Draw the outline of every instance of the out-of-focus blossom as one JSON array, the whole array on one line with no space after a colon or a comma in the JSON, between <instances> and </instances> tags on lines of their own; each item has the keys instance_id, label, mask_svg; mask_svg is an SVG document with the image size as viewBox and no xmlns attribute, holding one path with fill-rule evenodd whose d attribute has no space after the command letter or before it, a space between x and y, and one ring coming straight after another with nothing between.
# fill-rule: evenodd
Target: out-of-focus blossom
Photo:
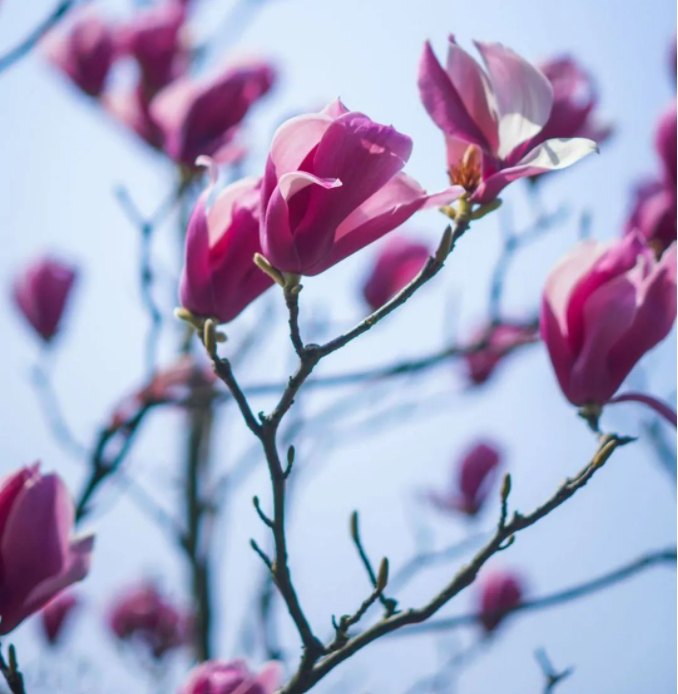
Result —
<instances>
[{"instance_id":1,"label":"out-of-focus blossom","mask_svg":"<svg viewBox=\"0 0 678 694\"><path fill-rule=\"evenodd\" d=\"M671 188L674 194L676 193L677 173L677 149L678 145L677 124L677 104L675 99L662 115L658 123L655 138L655 145L662 162L664 175L666 179L667 186Z\"/></svg>"},{"instance_id":2,"label":"out-of-focus blossom","mask_svg":"<svg viewBox=\"0 0 678 694\"><path fill-rule=\"evenodd\" d=\"M102 101L106 110L121 124L128 128L153 148L161 150L163 143L163 133L153 118L150 109L150 103L142 85L140 84L129 91L109 93L102 96Z\"/></svg>"},{"instance_id":3,"label":"out-of-focus blossom","mask_svg":"<svg viewBox=\"0 0 678 694\"><path fill-rule=\"evenodd\" d=\"M178 79L159 92L151 103L151 115L163 133L164 141L164 151L175 161L192 168L200 155L209 155L221 163L222 151L231 144L237 132L237 128L256 102L269 92L275 81L275 71L271 64L262 62L244 62L229 67L217 77L205 83L198 83L186 78Z\"/></svg>"},{"instance_id":4,"label":"out-of-focus blossom","mask_svg":"<svg viewBox=\"0 0 678 694\"><path fill-rule=\"evenodd\" d=\"M482 508L491 490L501 464L501 457L498 447L492 443L483 441L478 443L468 450L455 468L450 487L445 492L431 491L428 495L431 502L438 508L446 512L460 512L470 516L475 516Z\"/></svg>"},{"instance_id":5,"label":"out-of-focus blossom","mask_svg":"<svg viewBox=\"0 0 678 694\"><path fill-rule=\"evenodd\" d=\"M119 29L117 36L117 46L120 53L132 56L139 66L142 87L148 97L181 75L188 67L188 54L181 41L181 31L186 18L186 9L177 2L170 2L155 6L147 10L136 12L131 21Z\"/></svg>"},{"instance_id":6,"label":"out-of-focus blossom","mask_svg":"<svg viewBox=\"0 0 678 694\"><path fill-rule=\"evenodd\" d=\"M594 241L582 242L559 262L548 278L542 299L540 326L561 389L570 402L579 406L607 403L642 356L667 336L676 318L676 244L671 245L658 262L638 233L632 233L614 244L604 245Z\"/></svg>"},{"instance_id":7,"label":"out-of-focus blossom","mask_svg":"<svg viewBox=\"0 0 678 694\"><path fill-rule=\"evenodd\" d=\"M204 662L193 669L184 685L180 690L180 694L273 694L281 684L282 675L281 666L276 662L267 663L257 675L253 674L243 660L223 661L215 660Z\"/></svg>"},{"instance_id":8,"label":"out-of-focus blossom","mask_svg":"<svg viewBox=\"0 0 678 694\"><path fill-rule=\"evenodd\" d=\"M432 253L427 244L401 237L394 236L387 239L384 246L380 250L368 278L363 287L363 296L366 302L373 311L379 308L388 301L412 280L421 270Z\"/></svg>"},{"instance_id":9,"label":"out-of-focus blossom","mask_svg":"<svg viewBox=\"0 0 678 694\"><path fill-rule=\"evenodd\" d=\"M506 613L520 604L524 593L523 581L517 574L510 572L495 572L485 577L480 584L479 601L480 605L481 623L487 632L494 631L506 615Z\"/></svg>"},{"instance_id":10,"label":"out-of-focus blossom","mask_svg":"<svg viewBox=\"0 0 678 694\"><path fill-rule=\"evenodd\" d=\"M162 595L153 584L143 584L127 589L115 601L109 613L109 625L113 635L122 640L133 640L145 646L155 658L161 658L168 652L187 643L190 619Z\"/></svg>"},{"instance_id":11,"label":"out-of-focus blossom","mask_svg":"<svg viewBox=\"0 0 678 694\"><path fill-rule=\"evenodd\" d=\"M70 620L70 616L78 605L79 601L74 593L67 591L58 595L47 604L40 613L43 632L47 641L50 645L54 645L59 641L66 623Z\"/></svg>"},{"instance_id":12,"label":"out-of-focus blossom","mask_svg":"<svg viewBox=\"0 0 678 694\"><path fill-rule=\"evenodd\" d=\"M596 115L598 104L598 95L591 77L572 57L560 57L542 63L539 67L551 84L553 91L553 104L549 118L540 133L530 141L529 148L534 147L552 138L568 138L581 137L590 139L600 144L610 136L612 129L610 125L598 122Z\"/></svg>"},{"instance_id":13,"label":"out-of-focus blossom","mask_svg":"<svg viewBox=\"0 0 678 694\"><path fill-rule=\"evenodd\" d=\"M259 214L260 180L252 178L243 179L225 188L207 208L216 178L216 166L208 159L202 162L209 167L211 183L199 198L189 221L186 239L185 262L180 284L180 300L182 306L196 316L215 318L220 322L227 322L233 319L250 303L274 283L271 279L253 263L254 254L261 251L259 236Z\"/></svg>"},{"instance_id":14,"label":"out-of-focus blossom","mask_svg":"<svg viewBox=\"0 0 678 694\"><path fill-rule=\"evenodd\" d=\"M440 65L429 43L425 45L419 68L419 88L422 101L430 116L446 137L448 170L451 182L465 187L472 202L487 203L495 199L504 187L515 180L570 166L598 148L592 139L555 137L533 146L531 141L539 135L551 116L554 98L553 89L543 73L511 50L498 43L475 43L487 67L487 72L450 36L446 68Z\"/></svg>"},{"instance_id":15,"label":"out-of-focus blossom","mask_svg":"<svg viewBox=\"0 0 678 694\"><path fill-rule=\"evenodd\" d=\"M4 478L0 483L0 636L9 633L26 618L41 609L61 591L85 577L89 570L93 536L75 538L71 535L74 525L74 505L63 482L56 474L40 475L39 464L20 470Z\"/></svg>"},{"instance_id":16,"label":"out-of-focus blossom","mask_svg":"<svg viewBox=\"0 0 678 694\"><path fill-rule=\"evenodd\" d=\"M97 97L102 93L106 80L115 57L115 43L112 30L106 23L95 15L88 14L78 18L66 33L49 39L47 47L47 54L52 63L65 73L82 91L91 96Z\"/></svg>"},{"instance_id":17,"label":"out-of-focus blossom","mask_svg":"<svg viewBox=\"0 0 678 694\"><path fill-rule=\"evenodd\" d=\"M480 385L486 382L506 356L517 347L534 342L537 336L537 331L535 327L527 324L506 322L492 326L477 333L475 341L480 347L469 350L464 357L464 361L468 377L473 384Z\"/></svg>"},{"instance_id":18,"label":"out-of-focus blossom","mask_svg":"<svg viewBox=\"0 0 678 694\"><path fill-rule=\"evenodd\" d=\"M45 341L50 341L57 332L76 277L76 268L54 258L44 257L30 264L14 281L13 294L15 303L28 322Z\"/></svg>"},{"instance_id":19,"label":"out-of-focus blossom","mask_svg":"<svg viewBox=\"0 0 678 694\"><path fill-rule=\"evenodd\" d=\"M660 256L677 239L677 205L675 185L667 185L665 181L655 180L649 180L637 186L634 195L633 207L626 225L626 234L638 232L653 249Z\"/></svg>"},{"instance_id":20,"label":"out-of-focus blossom","mask_svg":"<svg viewBox=\"0 0 678 694\"><path fill-rule=\"evenodd\" d=\"M292 118L277 130L270 149L262 189L262 209L261 240L264 256L278 270L285 273L316 275L364 247L402 224L420 209L450 203L464 191L458 185L436 196L429 196L418 183L401 172L412 151L412 140L389 126L380 125L361 113L348 110L338 99L321 112Z\"/></svg>"},{"instance_id":21,"label":"out-of-focus blossom","mask_svg":"<svg viewBox=\"0 0 678 694\"><path fill-rule=\"evenodd\" d=\"M114 411L111 422L111 427L116 429L133 419L140 411L154 405L164 403L176 403L185 401L190 395L202 390L206 393L217 380L213 370L205 368L197 363L192 355L184 355L168 368L157 373L149 383L126 398Z\"/></svg>"}]
</instances>

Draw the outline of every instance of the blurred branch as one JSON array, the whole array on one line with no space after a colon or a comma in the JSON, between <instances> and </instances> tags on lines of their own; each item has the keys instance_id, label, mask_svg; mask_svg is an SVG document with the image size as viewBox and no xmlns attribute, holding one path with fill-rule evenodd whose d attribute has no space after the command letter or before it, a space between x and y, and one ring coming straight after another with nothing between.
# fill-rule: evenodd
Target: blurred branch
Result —
<instances>
[{"instance_id":1,"label":"blurred branch","mask_svg":"<svg viewBox=\"0 0 678 694\"><path fill-rule=\"evenodd\" d=\"M76 5L78 0L61 0L47 17L41 22L18 44L2 56L0 56L0 73L6 70L29 53L50 30L60 23L70 10Z\"/></svg>"},{"instance_id":2,"label":"blurred branch","mask_svg":"<svg viewBox=\"0 0 678 694\"><path fill-rule=\"evenodd\" d=\"M511 609L492 616L504 616L518 612L537 611L570 602L608 588L650 568L663 565L676 565L676 548L673 547L649 553L597 578L589 580L566 589L538 598L520 603ZM402 633L403 636L412 635L424 632L444 631L467 625L477 624L482 616L489 616L479 613L473 613L454 617L432 621Z\"/></svg>"},{"instance_id":3,"label":"blurred branch","mask_svg":"<svg viewBox=\"0 0 678 694\"><path fill-rule=\"evenodd\" d=\"M543 690L543 694L549 694L555 691L557 685L572 674L574 670L571 666L562 671L556 671L544 649L539 649L535 652L535 656L543 672L546 682Z\"/></svg>"},{"instance_id":4,"label":"blurred branch","mask_svg":"<svg viewBox=\"0 0 678 694\"><path fill-rule=\"evenodd\" d=\"M521 250L550 231L560 222L567 217L569 212L566 207L562 207L549 214L541 214L533 225L519 233L515 231L508 206L504 204L498 213L502 220L503 236L503 247L493 272L490 286L489 309L490 320L497 325L501 320L501 302L508 273L516 254Z\"/></svg>"},{"instance_id":5,"label":"blurred branch","mask_svg":"<svg viewBox=\"0 0 678 694\"><path fill-rule=\"evenodd\" d=\"M657 459L661 466L668 474L674 483L673 487L675 492L675 484L677 476L676 459L676 450L671 445L664 434L662 422L657 418L643 424L643 429L654 450Z\"/></svg>"},{"instance_id":6,"label":"blurred branch","mask_svg":"<svg viewBox=\"0 0 678 694\"><path fill-rule=\"evenodd\" d=\"M143 305L150 318L150 324L146 340L145 360L147 377L150 381L156 371L157 353L163 321L162 313L153 296L153 285L155 277L152 262L151 242L153 234L171 212L175 205L183 196L187 188L188 183L182 182L159 206L152 216L145 218L134 202L128 190L123 186L116 188L116 196L122 208L132 225L139 230L141 241L140 264L140 290Z\"/></svg>"},{"instance_id":7,"label":"blurred branch","mask_svg":"<svg viewBox=\"0 0 678 694\"><path fill-rule=\"evenodd\" d=\"M8 663L0 650L0 670L12 694L27 694L24 684L23 675L20 670L18 664L15 647L10 645L8 651Z\"/></svg>"}]
</instances>

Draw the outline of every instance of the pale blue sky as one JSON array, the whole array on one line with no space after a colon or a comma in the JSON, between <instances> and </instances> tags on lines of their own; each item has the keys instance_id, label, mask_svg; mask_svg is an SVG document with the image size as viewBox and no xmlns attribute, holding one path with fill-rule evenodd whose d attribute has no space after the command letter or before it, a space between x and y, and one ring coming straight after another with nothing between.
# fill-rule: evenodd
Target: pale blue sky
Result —
<instances>
[{"instance_id":1,"label":"pale blue sky","mask_svg":"<svg viewBox=\"0 0 678 694\"><path fill-rule=\"evenodd\" d=\"M673 2L484 0L478 2L362 0L271 0L236 42L228 36L215 53L247 51L278 60L282 77L279 88L252 122L253 171L261 164L273 127L285 116L340 95L347 104L414 137L415 147L408 171L431 190L445 185L442 139L417 100L416 69L422 42L429 37L441 56L450 31L467 47L473 38L501 41L532 60L571 51L595 74L601 90L601 114L615 121L617 133L597 156L543 183L544 206L572 205L571 219L519 260L511 274L505 307L515 316L534 311L548 269L575 241L579 214L589 211L594 235L607 240L620 234L632 182L657 167L651 142L654 121L673 95L667 50L677 22ZM172 181L164 161L145 151L33 55L0 78L0 135L4 166L0 172L0 283L6 288L14 271L37 251L53 248L82 263L83 273L54 365L54 378L68 418L86 442L119 398L141 379L146 325L137 290L138 237L123 216L111 191L123 182L144 210L154 210ZM453 367L441 367L420 386L402 381L384 396L394 402L448 392L433 415L416 417L376 435L326 440L298 466L313 471L298 497L290 529L292 565L301 595L320 633L329 627L330 614L350 611L365 597L365 580L348 538L347 521L352 509L360 508L369 545L396 565L411 555L413 514L433 526L441 547L463 535L464 525L424 513L413 499L418 489L445 481L450 461L475 437L488 434L504 444L514 481L513 504L527 511L588 459L595 443L558 390L543 349L539 345L512 360L486 389L462 398ZM577 672L559 691L576 694L676 692L675 572L661 568L569 607L517 618L498 633L492 651L477 658L461 675L457 692L519 694L541 691L541 675L532 655L535 648L545 647L558 667L573 665ZM642 443L620 452L589 488L544 523L526 533L491 565L519 567L536 596L613 568L643 552L675 542L675 497L671 482L659 468L650 449ZM398 315L321 367L327 373L431 351L451 334L463 334L483 316L490 270L500 246L496 220L478 224L455 252L443 275ZM95 521L99 539L92 574L82 588L91 606L71 647L78 658L93 659L97 693L151 691L131 664L99 639L102 604L116 588L148 572L181 597L184 577L178 558L164 549L164 537L155 530L139 531L146 519L111 488ZM39 351L7 301L0 303L2 334L2 471L39 459L63 474L76 491L84 472L51 439L28 381ZM266 537L248 501L255 492L267 499L267 481L261 472L252 477L219 526L220 654L237 655L235 636L249 603L243 598L260 568L248 545L249 536ZM402 638L383 642L352 660L317 691L364 692L402 694L413 681L435 669L450 641ZM171 499L179 476L181 416L161 413L153 418L129 463L129 472L165 499ZM356 286L372 254L368 251L304 285L303 308L344 322L362 314ZM279 297L271 297L279 312L262 339L261 354L242 374L249 382L283 377L292 362ZM50 9L52 1L5 0L0 9L0 46L10 45ZM674 334L666 345L646 358L644 372L655 395L671 396L676 379ZM217 435L218 469L251 443L242 425L230 418ZM432 572L403 595L403 602L420 603L444 582L450 568ZM637 410L624 406L606 416L605 425L628 435L640 431ZM504 196L521 229L530 223L524 188L517 184ZM206 32L226 13L227 3L204 0L195 23ZM35 625L28 622L15 637L29 668L36 669ZM161 267L172 268L177 234L168 226L154 246ZM440 218L432 212L410 225L432 241L443 231ZM445 610L446 615L464 612L472 607L472 589ZM166 273L157 294L169 313L174 301ZM228 329L234 341L255 317L255 309ZM304 401L309 413L331 401L337 393ZM170 317L165 330L166 357L171 354L175 326ZM459 635L466 644L475 636L470 629ZM107 2L113 13L125 3ZM283 614L280 626L293 637ZM493 512L482 519L490 528Z\"/></svg>"}]
</instances>

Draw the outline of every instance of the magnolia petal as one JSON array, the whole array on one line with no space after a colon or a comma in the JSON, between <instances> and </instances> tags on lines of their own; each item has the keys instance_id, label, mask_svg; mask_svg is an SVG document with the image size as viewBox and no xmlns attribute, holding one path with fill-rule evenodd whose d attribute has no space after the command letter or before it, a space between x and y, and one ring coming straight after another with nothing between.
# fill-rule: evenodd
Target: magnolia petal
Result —
<instances>
[{"instance_id":1,"label":"magnolia petal","mask_svg":"<svg viewBox=\"0 0 678 694\"><path fill-rule=\"evenodd\" d=\"M538 134L549 119L553 101L553 90L547 78L534 66L513 51L498 43L475 43L482 56L491 79L499 115L499 147L496 153L502 159L508 156L513 149Z\"/></svg>"},{"instance_id":2,"label":"magnolia petal","mask_svg":"<svg viewBox=\"0 0 678 694\"><path fill-rule=\"evenodd\" d=\"M591 153L599 151L594 141L583 138L560 139L556 138L546 141L530 151L514 166L503 169L485 179L470 199L474 202L484 204L496 198L501 191L510 183L521 178L535 176L545 172L569 167Z\"/></svg>"},{"instance_id":3,"label":"magnolia petal","mask_svg":"<svg viewBox=\"0 0 678 694\"><path fill-rule=\"evenodd\" d=\"M429 42L426 42L420 61L419 68L418 83L420 95L423 104L433 121L446 135L457 138L471 144L477 145L483 149L489 149L489 143L478 125L469 113L459 93L453 84L447 72L442 68L435 55Z\"/></svg>"},{"instance_id":4,"label":"magnolia petal","mask_svg":"<svg viewBox=\"0 0 678 694\"><path fill-rule=\"evenodd\" d=\"M499 147L498 119L496 109L495 96L488 78L484 71L472 56L458 45L452 35L449 40L446 69L452 84L460 96L468 113L483 134L490 148L491 152L496 153Z\"/></svg>"}]
</instances>

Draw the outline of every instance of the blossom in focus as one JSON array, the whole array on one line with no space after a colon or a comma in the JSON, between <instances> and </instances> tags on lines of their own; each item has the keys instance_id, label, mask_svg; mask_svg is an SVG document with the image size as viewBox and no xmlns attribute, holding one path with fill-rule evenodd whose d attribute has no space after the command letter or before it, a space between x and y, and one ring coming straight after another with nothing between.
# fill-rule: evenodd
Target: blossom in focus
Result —
<instances>
[{"instance_id":1,"label":"blossom in focus","mask_svg":"<svg viewBox=\"0 0 678 694\"><path fill-rule=\"evenodd\" d=\"M30 615L40 610L63 590L86 576L89 570L93 541L93 536L75 538L71 535L74 525L74 505L62 480L55 474L41 475L38 463L9 475L0 481L0 614L0 636L9 633Z\"/></svg>"},{"instance_id":2,"label":"blossom in focus","mask_svg":"<svg viewBox=\"0 0 678 694\"><path fill-rule=\"evenodd\" d=\"M76 271L74 267L54 258L44 257L32 263L16 277L13 286L13 296L15 304L28 322L45 341L50 341L58 330L76 278Z\"/></svg>"},{"instance_id":3,"label":"blossom in focus","mask_svg":"<svg viewBox=\"0 0 678 694\"><path fill-rule=\"evenodd\" d=\"M449 488L443 492L431 491L428 495L429 500L438 508L446 512L457 511L473 517L481 510L491 490L501 464L501 455L497 446L490 442L483 441L476 444L468 450L455 468L454 475Z\"/></svg>"},{"instance_id":4,"label":"blossom in focus","mask_svg":"<svg viewBox=\"0 0 678 694\"><path fill-rule=\"evenodd\" d=\"M47 52L50 61L70 78L82 91L91 96L98 97L103 91L107 77L115 58L115 43L112 30L106 23L95 15L87 14L78 18L64 34L49 38Z\"/></svg>"},{"instance_id":5,"label":"blossom in focus","mask_svg":"<svg viewBox=\"0 0 678 694\"><path fill-rule=\"evenodd\" d=\"M569 401L578 406L607 403L642 356L664 339L673 326L676 315L676 246L674 242L658 261L638 233L632 233L609 246L590 240L581 243L558 263L548 278L542 298L540 322L541 334L547 348L562 391Z\"/></svg>"},{"instance_id":6,"label":"blossom in focus","mask_svg":"<svg viewBox=\"0 0 678 694\"><path fill-rule=\"evenodd\" d=\"M79 601L75 594L68 591L59 594L44 607L40 613L42 629L46 639L50 645L54 645L59 641L65 626L70 619L71 615L78 605Z\"/></svg>"},{"instance_id":7,"label":"blossom in focus","mask_svg":"<svg viewBox=\"0 0 678 694\"><path fill-rule=\"evenodd\" d=\"M405 286L415 278L431 255L431 251L426 244L403 237L388 237L384 245L380 250L368 278L363 287L363 296L366 302L373 311L379 308L386 303Z\"/></svg>"},{"instance_id":8,"label":"blossom in focus","mask_svg":"<svg viewBox=\"0 0 678 694\"><path fill-rule=\"evenodd\" d=\"M189 636L189 620L186 615L161 594L153 584L141 584L128 589L118 596L111 607L109 615L109 626L113 634L123 641L132 640L145 646L155 658L161 658L168 652L187 643Z\"/></svg>"},{"instance_id":9,"label":"blossom in focus","mask_svg":"<svg viewBox=\"0 0 678 694\"><path fill-rule=\"evenodd\" d=\"M185 261L180 283L180 300L182 306L196 316L215 319L221 322L231 321L250 303L273 284L273 280L253 263L254 254L261 251L259 236L259 214L260 180L253 178L243 179L227 187L217 195L208 207L213 188L216 182L216 166L209 160L204 160L210 171L211 183L198 200L190 218L186 238Z\"/></svg>"},{"instance_id":10,"label":"blossom in focus","mask_svg":"<svg viewBox=\"0 0 678 694\"><path fill-rule=\"evenodd\" d=\"M160 89L179 77L188 68L188 53L181 41L181 31L186 18L186 9L176 2L155 5L149 9L136 12L131 20L117 31L116 42L120 54L131 56L139 66L141 84L147 96L154 94Z\"/></svg>"},{"instance_id":11,"label":"blossom in focus","mask_svg":"<svg viewBox=\"0 0 678 694\"><path fill-rule=\"evenodd\" d=\"M203 83L196 82L187 77L176 80L158 93L151 103L151 116L163 134L163 148L167 155L175 161L187 167L194 167L197 158L202 155L210 156L221 163L223 151L229 154L237 129L254 104L271 90L277 74L270 63L252 61L231 65L215 78Z\"/></svg>"},{"instance_id":12,"label":"blossom in focus","mask_svg":"<svg viewBox=\"0 0 678 694\"><path fill-rule=\"evenodd\" d=\"M275 662L267 663L257 675L251 672L244 661L236 659L229 661L211 660L198 665L193 669L184 685L180 690L180 694L272 694L281 686L282 674L280 665Z\"/></svg>"},{"instance_id":13,"label":"blossom in focus","mask_svg":"<svg viewBox=\"0 0 678 694\"><path fill-rule=\"evenodd\" d=\"M316 275L398 227L419 210L452 202L464 191L458 186L433 196L427 194L418 183L402 172L412 150L412 140L390 126L380 125L361 113L349 110L337 99L320 112L291 118L276 131L269 153L261 193L262 214L261 227L261 242L264 256L276 269L284 273Z\"/></svg>"},{"instance_id":14,"label":"blossom in focus","mask_svg":"<svg viewBox=\"0 0 678 694\"><path fill-rule=\"evenodd\" d=\"M434 122L443 132L446 138L448 171L451 183L463 185L471 202L487 203L495 199L504 187L515 180L570 166L597 149L596 143L589 138L556 136L534 145L533 139L538 137L549 121L554 103L554 91L546 76L538 69L509 49L498 43L475 43L486 65L487 72L450 36L446 68L440 65L429 43L425 44L419 67L419 89L422 102Z\"/></svg>"},{"instance_id":15,"label":"blossom in focus","mask_svg":"<svg viewBox=\"0 0 678 694\"><path fill-rule=\"evenodd\" d=\"M485 577L481 582L479 595L481 622L486 631L490 632L496 629L505 616L505 613L520 605L524 591L523 582L519 576L511 572L494 572Z\"/></svg>"},{"instance_id":16,"label":"blossom in focus","mask_svg":"<svg viewBox=\"0 0 678 694\"><path fill-rule=\"evenodd\" d=\"M512 350L523 345L533 342L536 337L536 330L533 326L521 323L504 322L490 327L476 334L476 341L479 346L468 350L464 356L464 361L468 378L474 385L480 385L486 382L494 372L497 367Z\"/></svg>"}]
</instances>

